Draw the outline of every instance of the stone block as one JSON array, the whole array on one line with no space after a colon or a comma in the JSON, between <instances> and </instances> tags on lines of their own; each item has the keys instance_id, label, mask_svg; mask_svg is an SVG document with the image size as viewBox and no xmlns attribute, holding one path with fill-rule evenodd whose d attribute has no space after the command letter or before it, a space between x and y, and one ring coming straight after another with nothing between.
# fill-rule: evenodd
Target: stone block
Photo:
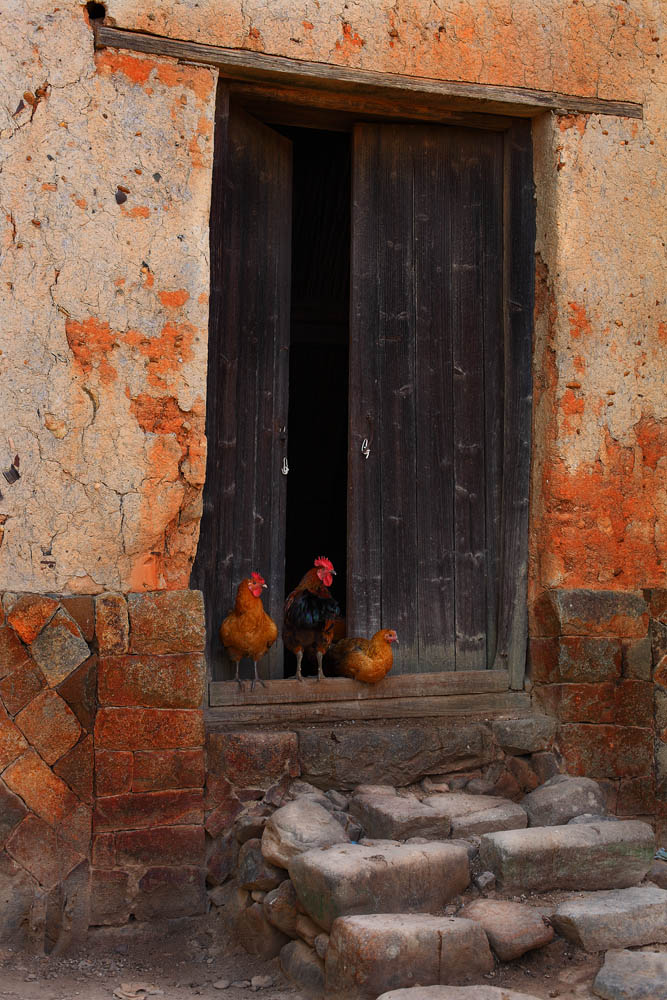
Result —
<instances>
[{"instance_id":1,"label":"stone block","mask_svg":"<svg viewBox=\"0 0 667 1000\"><path fill-rule=\"evenodd\" d=\"M0 705L0 773L27 748L28 744L20 730L14 723L4 709Z\"/></svg>"},{"instance_id":2,"label":"stone block","mask_svg":"<svg viewBox=\"0 0 667 1000\"><path fill-rule=\"evenodd\" d=\"M285 944L280 952L280 965L284 975L307 994L318 994L324 991L324 963L314 950L302 941L296 940Z\"/></svg>"},{"instance_id":3,"label":"stone block","mask_svg":"<svg viewBox=\"0 0 667 1000\"><path fill-rule=\"evenodd\" d=\"M92 823L92 811L89 805L79 801L74 809L56 826L59 836L69 841L82 855L88 855L90 851Z\"/></svg>"},{"instance_id":4,"label":"stone block","mask_svg":"<svg viewBox=\"0 0 667 1000\"><path fill-rule=\"evenodd\" d=\"M623 661L622 640L615 638L599 638L562 636L558 639L534 639L530 641L530 676L533 683L600 683L617 679L621 676Z\"/></svg>"},{"instance_id":5,"label":"stone block","mask_svg":"<svg viewBox=\"0 0 667 1000\"><path fill-rule=\"evenodd\" d=\"M204 753L203 749L139 751L134 754L133 791L153 791L169 789L203 787L205 780L205 760Z\"/></svg>"},{"instance_id":6,"label":"stone block","mask_svg":"<svg viewBox=\"0 0 667 1000\"><path fill-rule=\"evenodd\" d=\"M504 830L521 829L527 825L528 819L526 812L520 805L513 802L505 801L502 805L457 817L452 818L452 836L458 838L468 838L474 836L480 836L485 833Z\"/></svg>"},{"instance_id":7,"label":"stone block","mask_svg":"<svg viewBox=\"0 0 667 1000\"><path fill-rule=\"evenodd\" d=\"M88 735L77 744L54 765L54 773L65 781L72 790L84 801L90 804L93 798L93 765L94 759L92 735Z\"/></svg>"},{"instance_id":8,"label":"stone block","mask_svg":"<svg viewBox=\"0 0 667 1000\"><path fill-rule=\"evenodd\" d=\"M288 942L288 938L267 920L264 913L262 904L256 902L244 909L237 920L236 931L239 942L249 953L268 960L276 957Z\"/></svg>"},{"instance_id":9,"label":"stone block","mask_svg":"<svg viewBox=\"0 0 667 1000\"><path fill-rule=\"evenodd\" d=\"M535 714L520 719L496 720L492 721L492 731L494 739L507 754L520 755L548 749L556 732L557 724L551 717Z\"/></svg>"},{"instance_id":10,"label":"stone block","mask_svg":"<svg viewBox=\"0 0 667 1000\"><path fill-rule=\"evenodd\" d=\"M593 778L637 777L648 773L653 753L653 739L652 730L648 728L579 724L563 724L559 730L557 742L567 771L576 775L586 775Z\"/></svg>"},{"instance_id":11,"label":"stone block","mask_svg":"<svg viewBox=\"0 0 667 1000\"><path fill-rule=\"evenodd\" d=\"M205 835L203 826L177 826L117 832L114 837L114 844L116 865L121 868L160 866L192 866L203 867L205 863Z\"/></svg>"},{"instance_id":12,"label":"stone block","mask_svg":"<svg viewBox=\"0 0 667 1000\"><path fill-rule=\"evenodd\" d=\"M509 962L519 957L528 951L542 947L550 943L554 936L553 929L536 908L524 904L501 900L479 899L467 904L459 915L479 923L485 931L490 945L501 962Z\"/></svg>"},{"instance_id":13,"label":"stone block","mask_svg":"<svg viewBox=\"0 0 667 1000\"><path fill-rule=\"evenodd\" d=\"M278 809L267 821L262 838L262 851L266 859L278 867L286 869L291 859L313 848L326 848L336 844L349 842L349 838L342 826L321 806L302 797Z\"/></svg>"},{"instance_id":14,"label":"stone block","mask_svg":"<svg viewBox=\"0 0 667 1000\"><path fill-rule=\"evenodd\" d=\"M48 623L59 608L58 601L48 597L32 594L24 594L16 601L7 615L7 621L23 642L29 645L34 642L44 627Z\"/></svg>"},{"instance_id":15,"label":"stone block","mask_svg":"<svg viewBox=\"0 0 667 1000\"><path fill-rule=\"evenodd\" d=\"M127 706L175 709L182 708L200 708L203 700L205 672L204 660L202 654L177 654L158 656L146 654L142 655L100 656L98 677L98 699L101 706Z\"/></svg>"},{"instance_id":16,"label":"stone block","mask_svg":"<svg viewBox=\"0 0 667 1000\"><path fill-rule=\"evenodd\" d=\"M395 840L404 840L414 836L418 836L433 840L443 840L448 837L451 829L451 819L447 814L431 807L428 800L421 802L416 798L406 798L395 795L380 795L367 794L353 796L349 807L351 814L357 818L368 837Z\"/></svg>"},{"instance_id":17,"label":"stone block","mask_svg":"<svg viewBox=\"0 0 667 1000\"><path fill-rule=\"evenodd\" d=\"M84 860L84 855L56 833L51 826L35 815L27 815L18 827L13 832L6 844L7 853L36 879L44 889L51 889L64 879L74 868Z\"/></svg>"},{"instance_id":18,"label":"stone block","mask_svg":"<svg viewBox=\"0 0 667 1000\"><path fill-rule=\"evenodd\" d=\"M287 732L239 733L211 733L208 738L208 768L213 774L222 775L238 787L254 787L266 789L284 775L295 777L300 773L296 734Z\"/></svg>"},{"instance_id":19,"label":"stone block","mask_svg":"<svg viewBox=\"0 0 667 1000\"><path fill-rule=\"evenodd\" d=\"M621 821L606 823L540 827L486 834L480 840L480 861L483 867L493 871L503 891L548 891L554 889L590 890L625 888L639 882L650 868L654 850L654 836L651 827L640 821Z\"/></svg>"},{"instance_id":20,"label":"stone block","mask_svg":"<svg viewBox=\"0 0 667 1000\"><path fill-rule=\"evenodd\" d=\"M250 839L261 839L266 822L271 810L263 806L251 806L248 811L238 817L234 825L234 833L238 842L242 844L246 842Z\"/></svg>"},{"instance_id":21,"label":"stone block","mask_svg":"<svg viewBox=\"0 0 667 1000\"><path fill-rule=\"evenodd\" d=\"M207 884L215 886L221 886L235 870L239 851L239 846L235 837L231 833L209 842L209 846L206 865L207 869Z\"/></svg>"},{"instance_id":22,"label":"stone block","mask_svg":"<svg viewBox=\"0 0 667 1000\"><path fill-rule=\"evenodd\" d=\"M458 918L403 913L398 915L382 914L343 917L336 921L331 933L325 961L325 976L327 996L351 995L374 998L385 991L399 989L417 983L424 985L461 982L491 972L494 964L485 933L480 925L472 921Z\"/></svg>"},{"instance_id":23,"label":"stone block","mask_svg":"<svg viewBox=\"0 0 667 1000\"><path fill-rule=\"evenodd\" d=\"M96 836L92 838L91 855L91 863L93 867L103 869L111 869L116 867L115 840L115 834L110 833Z\"/></svg>"},{"instance_id":24,"label":"stone block","mask_svg":"<svg viewBox=\"0 0 667 1000\"><path fill-rule=\"evenodd\" d=\"M550 590L549 596L558 624L558 634L578 636L608 636L624 638L641 637L647 635L649 618L648 606L641 591L629 592L576 589L572 590Z\"/></svg>"},{"instance_id":25,"label":"stone block","mask_svg":"<svg viewBox=\"0 0 667 1000\"><path fill-rule=\"evenodd\" d=\"M604 796L597 782L589 778L564 775L557 775L526 796L521 803L528 815L530 825L534 827L564 825L573 817L586 813L599 814L606 812Z\"/></svg>"},{"instance_id":26,"label":"stone block","mask_svg":"<svg viewBox=\"0 0 667 1000\"><path fill-rule=\"evenodd\" d=\"M98 796L108 796L132 791L134 755L128 751L112 751L96 749L95 754L95 789Z\"/></svg>"},{"instance_id":27,"label":"stone block","mask_svg":"<svg viewBox=\"0 0 667 1000\"><path fill-rule=\"evenodd\" d=\"M327 932L337 917L354 914L420 912L437 912L450 900L464 890L469 883L469 863L466 849L458 844L432 842L418 845L402 845L377 841L374 846L342 845L323 850L317 849L298 855L290 861L288 870L301 904L310 917Z\"/></svg>"},{"instance_id":28,"label":"stone block","mask_svg":"<svg viewBox=\"0 0 667 1000\"><path fill-rule=\"evenodd\" d=\"M268 921L289 937L297 937L296 924L298 913L297 909L298 901L295 888L290 879L285 879L279 886L267 892L263 902L264 913Z\"/></svg>"},{"instance_id":29,"label":"stone block","mask_svg":"<svg viewBox=\"0 0 667 1000\"><path fill-rule=\"evenodd\" d=\"M645 816L655 813L655 782L652 774L643 777L623 779L619 782L616 810L618 816Z\"/></svg>"},{"instance_id":30,"label":"stone block","mask_svg":"<svg viewBox=\"0 0 667 1000\"><path fill-rule=\"evenodd\" d=\"M588 893L562 902L551 916L551 920L557 932L579 947L589 952L595 952L667 942L667 891L657 887L645 885L623 889Z\"/></svg>"},{"instance_id":31,"label":"stone block","mask_svg":"<svg viewBox=\"0 0 667 1000\"><path fill-rule=\"evenodd\" d=\"M663 861L659 859L655 859L647 876L647 880L653 883L662 889L667 889L667 862Z\"/></svg>"},{"instance_id":32,"label":"stone block","mask_svg":"<svg viewBox=\"0 0 667 1000\"><path fill-rule=\"evenodd\" d=\"M26 662L29 658L29 652L12 628L8 625L0 626L0 679L6 676Z\"/></svg>"},{"instance_id":33,"label":"stone block","mask_svg":"<svg viewBox=\"0 0 667 1000\"><path fill-rule=\"evenodd\" d=\"M52 765L76 744L82 734L82 730L76 717L67 704L55 690L47 689L34 698L17 716L15 721L30 744L35 747L46 762Z\"/></svg>"},{"instance_id":34,"label":"stone block","mask_svg":"<svg viewBox=\"0 0 667 1000\"><path fill-rule=\"evenodd\" d=\"M98 596L95 601L95 627L98 649L101 655L125 654L129 651L129 619L126 599L122 594L114 593L105 593Z\"/></svg>"},{"instance_id":35,"label":"stone block","mask_svg":"<svg viewBox=\"0 0 667 1000\"><path fill-rule=\"evenodd\" d=\"M28 750L25 754L8 767L3 773L2 777L4 781L14 792L20 796L31 810L47 822L55 826L76 807L78 799L63 781L55 775L34 750Z\"/></svg>"},{"instance_id":36,"label":"stone block","mask_svg":"<svg viewBox=\"0 0 667 1000\"><path fill-rule=\"evenodd\" d=\"M137 920L170 919L206 913L207 903L204 868L194 867L155 867L148 870L139 882L138 889L132 908Z\"/></svg>"},{"instance_id":37,"label":"stone block","mask_svg":"<svg viewBox=\"0 0 667 1000\"><path fill-rule=\"evenodd\" d=\"M25 934L29 921L29 916L37 885L31 875L13 861L4 851L0 851L0 944L13 943L21 945L25 943Z\"/></svg>"},{"instance_id":38,"label":"stone block","mask_svg":"<svg viewBox=\"0 0 667 1000\"><path fill-rule=\"evenodd\" d=\"M667 1000L667 952L635 952L623 950L611 950L605 956L604 963L593 982L593 992L604 1000Z\"/></svg>"},{"instance_id":39,"label":"stone block","mask_svg":"<svg viewBox=\"0 0 667 1000\"><path fill-rule=\"evenodd\" d=\"M455 726L435 723L431 726L363 726L338 729L334 732L308 729L298 731L299 753L303 778L320 788L352 789L361 784L391 784L401 786L419 781L426 775L455 771L470 770L494 759L495 753L489 728L481 723Z\"/></svg>"},{"instance_id":40,"label":"stone block","mask_svg":"<svg viewBox=\"0 0 667 1000\"><path fill-rule=\"evenodd\" d=\"M98 711L95 724L95 737L96 747L113 750L178 749L204 747L204 725L201 711L190 709L120 708L103 708Z\"/></svg>"},{"instance_id":41,"label":"stone block","mask_svg":"<svg viewBox=\"0 0 667 1000\"><path fill-rule=\"evenodd\" d=\"M663 622L667 622L667 588L654 588L643 592L649 606L649 612L652 618L657 619Z\"/></svg>"},{"instance_id":42,"label":"stone block","mask_svg":"<svg viewBox=\"0 0 667 1000\"><path fill-rule=\"evenodd\" d=\"M81 726L88 732L92 732L94 726L97 703L97 678L98 660L97 655L93 654L62 682L57 688L58 693L63 697L76 716Z\"/></svg>"},{"instance_id":43,"label":"stone block","mask_svg":"<svg viewBox=\"0 0 667 1000\"><path fill-rule=\"evenodd\" d=\"M652 652L650 635L640 639L630 640L623 640L623 675L627 678L632 678L647 681L651 681Z\"/></svg>"},{"instance_id":44,"label":"stone block","mask_svg":"<svg viewBox=\"0 0 667 1000\"><path fill-rule=\"evenodd\" d=\"M27 810L22 800L9 789L0 778L0 851L10 835L26 815Z\"/></svg>"},{"instance_id":45,"label":"stone block","mask_svg":"<svg viewBox=\"0 0 667 1000\"><path fill-rule=\"evenodd\" d=\"M91 872L91 922L92 926L105 925L123 925L129 920L131 909L131 903L129 887L129 877L126 872L93 868Z\"/></svg>"},{"instance_id":46,"label":"stone block","mask_svg":"<svg viewBox=\"0 0 667 1000\"><path fill-rule=\"evenodd\" d=\"M203 794L200 790L190 789L144 793L134 793L98 798L95 803L94 822L95 834L110 831L181 825L204 824Z\"/></svg>"},{"instance_id":47,"label":"stone block","mask_svg":"<svg viewBox=\"0 0 667 1000\"><path fill-rule=\"evenodd\" d=\"M558 759L554 753L548 752L540 752L531 755L530 762L533 770L537 776L541 785L560 772L560 765Z\"/></svg>"},{"instance_id":48,"label":"stone block","mask_svg":"<svg viewBox=\"0 0 667 1000\"><path fill-rule=\"evenodd\" d=\"M237 879L241 888L248 890L261 890L267 892L278 887L284 879L285 874L284 869L275 867L266 860L262 853L261 839L250 839L240 847L238 859Z\"/></svg>"},{"instance_id":49,"label":"stone block","mask_svg":"<svg viewBox=\"0 0 667 1000\"><path fill-rule=\"evenodd\" d=\"M228 798L221 802L212 812L207 815L205 825L207 831L211 837L216 838L231 831L235 820L243 809L243 803L232 793Z\"/></svg>"},{"instance_id":50,"label":"stone block","mask_svg":"<svg viewBox=\"0 0 667 1000\"><path fill-rule=\"evenodd\" d=\"M518 783L522 791L527 793L534 790L541 782L531 765L530 758L519 756L509 756L506 760L506 767Z\"/></svg>"},{"instance_id":51,"label":"stone block","mask_svg":"<svg viewBox=\"0 0 667 1000\"><path fill-rule=\"evenodd\" d=\"M95 601L93 597L85 595L79 596L71 596L59 597L60 604L76 623L84 639L90 644L93 640L95 636Z\"/></svg>"},{"instance_id":52,"label":"stone block","mask_svg":"<svg viewBox=\"0 0 667 1000\"><path fill-rule=\"evenodd\" d=\"M14 716L23 709L46 685L44 678L34 661L29 658L4 677L0 683L0 699L9 713Z\"/></svg>"},{"instance_id":53,"label":"stone block","mask_svg":"<svg viewBox=\"0 0 667 1000\"><path fill-rule=\"evenodd\" d=\"M205 626L203 596L199 590L165 591L128 595L128 606L130 625L130 652L164 654L183 652L203 652L205 647Z\"/></svg>"},{"instance_id":54,"label":"stone block","mask_svg":"<svg viewBox=\"0 0 667 1000\"><path fill-rule=\"evenodd\" d=\"M58 609L31 645L31 653L51 687L61 683L69 674L90 657L90 650L74 620L63 609Z\"/></svg>"},{"instance_id":55,"label":"stone block","mask_svg":"<svg viewBox=\"0 0 667 1000\"><path fill-rule=\"evenodd\" d=\"M655 726L658 736L667 729L667 692L663 691L656 687L654 691L654 700Z\"/></svg>"},{"instance_id":56,"label":"stone block","mask_svg":"<svg viewBox=\"0 0 667 1000\"><path fill-rule=\"evenodd\" d=\"M589 683L536 685L533 691L535 702L539 707L565 723L579 722L594 723L615 723L615 685L611 682L596 684Z\"/></svg>"}]
</instances>

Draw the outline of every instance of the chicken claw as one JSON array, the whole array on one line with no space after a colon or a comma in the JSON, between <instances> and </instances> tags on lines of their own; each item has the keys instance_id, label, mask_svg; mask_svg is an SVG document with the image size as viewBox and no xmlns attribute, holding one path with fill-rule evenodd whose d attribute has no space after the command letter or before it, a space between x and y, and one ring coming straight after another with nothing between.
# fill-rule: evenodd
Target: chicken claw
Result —
<instances>
[{"instance_id":1,"label":"chicken claw","mask_svg":"<svg viewBox=\"0 0 667 1000\"><path fill-rule=\"evenodd\" d=\"M303 650L299 650L296 654L297 665L296 674L296 678L300 683L303 679L301 670L301 666L303 655Z\"/></svg>"},{"instance_id":2,"label":"chicken claw","mask_svg":"<svg viewBox=\"0 0 667 1000\"><path fill-rule=\"evenodd\" d=\"M266 688L265 681L259 677L258 672L257 662L254 660L254 676L251 682L250 690L253 692L255 687L255 683L259 683L262 687Z\"/></svg>"}]
</instances>

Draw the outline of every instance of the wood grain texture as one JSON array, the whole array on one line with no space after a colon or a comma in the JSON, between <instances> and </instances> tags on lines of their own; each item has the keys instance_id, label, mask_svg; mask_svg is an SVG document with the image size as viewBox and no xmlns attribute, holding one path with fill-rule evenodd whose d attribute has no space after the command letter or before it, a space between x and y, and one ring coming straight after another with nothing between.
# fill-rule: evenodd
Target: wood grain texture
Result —
<instances>
[{"instance_id":1,"label":"wood grain texture","mask_svg":"<svg viewBox=\"0 0 667 1000\"><path fill-rule=\"evenodd\" d=\"M391 675L374 685L368 685L344 677L326 678L320 682L310 678L300 683L293 679L269 680L265 689L257 687L252 692L247 684L242 692L236 683L231 681L212 683L210 687L209 705L214 706L247 706L265 704L281 704L329 701L366 701L376 699L398 698L407 696L427 698L463 694L502 692L509 689L509 675L507 671L496 670L479 671Z\"/></svg>"},{"instance_id":2,"label":"wood grain texture","mask_svg":"<svg viewBox=\"0 0 667 1000\"><path fill-rule=\"evenodd\" d=\"M238 79L291 84L307 83L324 88L337 88L344 92L368 91L389 96L394 91L403 91L415 95L446 99L450 107L529 117L549 108L571 112L609 114L642 119L643 107L635 102L613 101L532 89L446 81L395 74L382 73L222 47L152 35L104 25L95 25L96 46L106 46L172 57L185 61L218 67L222 74Z\"/></svg>"},{"instance_id":3,"label":"wood grain texture","mask_svg":"<svg viewBox=\"0 0 667 1000\"><path fill-rule=\"evenodd\" d=\"M254 723L267 726L272 725L319 722L360 721L375 719L419 719L441 717L460 717L482 719L509 715L514 717L531 713L531 699L527 693L515 691L493 693L481 693L423 698L423 696L368 700L306 703L218 707L210 709L205 713L208 732L216 725Z\"/></svg>"},{"instance_id":4,"label":"wood grain texture","mask_svg":"<svg viewBox=\"0 0 667 1000\"><path fill-rule=\"evenodd\" d=\"M227 91L222 84L218 104L211 235L212 272L207 419L208 457L201 535L191 583L204 591L209 638L208 657L215 680L230 674L218 636L218 627L233 605L238 582L255 569L267 580L265 608L280 626L284 596L285 484L279 468L285 448L283 429L287 423L291 238L291 143L238 109L230 109ZM279 640L259 668L263 676L282 676L282 647Z\"/></svg>"}]
</instances>

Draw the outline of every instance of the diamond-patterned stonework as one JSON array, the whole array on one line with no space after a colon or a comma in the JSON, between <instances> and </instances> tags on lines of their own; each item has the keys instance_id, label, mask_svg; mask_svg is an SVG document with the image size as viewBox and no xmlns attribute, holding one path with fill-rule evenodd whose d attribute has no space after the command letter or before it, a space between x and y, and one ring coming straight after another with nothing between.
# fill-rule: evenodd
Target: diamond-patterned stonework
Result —
<instances>
[{"instance_id":1,"label":"diamond-patterned stonework","mask_svg":"<svg viewBox=\"0 0 667 1000\"><path fill-rule=\"evenodd\" d=\"M47 689L40 694L25 708L18 714L15 721L31 745L36 748L45 761L52 765L76 744L82 733L81 728L73 712L57 692Z\"/></svg>"},{"instance_id":2,"label":"diamond-patterned stonework","mask_svg":"<svg viewBox=\"0 0 667 1000\"><path fill-rule=\"evenodd\" d=\"M32 655L42 670L49 685L54 686L62 682L74 670L90 656L90 650L74 620L64 610L59 609L32 644L31 649Z\"/></svg>"}]
</instances>

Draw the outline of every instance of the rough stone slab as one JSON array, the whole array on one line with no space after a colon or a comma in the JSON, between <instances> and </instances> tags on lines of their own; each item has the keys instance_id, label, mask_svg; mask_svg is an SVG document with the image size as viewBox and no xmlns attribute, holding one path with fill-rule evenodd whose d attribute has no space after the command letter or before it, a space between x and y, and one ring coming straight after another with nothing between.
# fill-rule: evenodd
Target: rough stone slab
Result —
<instances>
[{"instance_id":1,"label":"rough stone slab","mask_svg":"<svg viewBox=\"0 0 667 1000\"><path fill-rule=\"evenodd\" d=\"M492 986L466 986L462 987L448 986L419 986L415 987L389 991L381 995L377 1000L539 1000L539 998L527 994Z\"/></svg>"},{"instance_id":2,"label":"rough stone slab","mask_svg":"<svg viewBox=\"0 0 667 1000\"><path fill-rule=\"evenodd\" d=\"M342 917L335 922L330 938L325 961L326 988L329 995L360 995L374 998L384 991L409 986L416 982L423 985L454 983L473 976L480 976L493 970L494 961L482 926L472 921L459 918L401 913Z\"/></svg>"},{"instance_id":3,"label":"rough stone slab","mask_svg":"<svg viewBox=\"0 0 667 1000\"><path fill-rule=\"evenodd\" d=\"M95 604L96 637L100 654L122 654L127 652L129 648L129 621L127 603L123 594L108 592L97 596Z\"/></svg>"},{"instance_id":4,"label":"rough stone slab","mask_svg":"<svg viewBox=\"0 0 667 1000\"><path fill-rule=\"evenodd\" d=\"M9 790L2 780L0 780L0 849L15 828L20 823L27 813L27 809L22 799Z\"/></svg>"},{"instance_id":5,"label":"rough stone slab","mask_svg":"<svg viewBox=\"0 0 667 1000\"><path fill-rule=\"evenodd\" d=\"M146 653L165 654L187 652L203 652L205 644L205 628L203 598L202 593L196 590L158 591L150 593L130 593L127 599L130 627L130 653Z\"/></svg>"},{"instance_id":6,"label":"rough stone slab","mask_svg":"<svg viewBox=\"0 0 667 1000\"><path fill-rule=\"evenodd\" d=\"M110 706L169 708L199 708L203 698L205 671L204 659L201 654L182 653L157 656L153 654L101 656L99 661L98 678L98 697L100 706Z\"/></svg>"},{"instance_id":7,"label":"rough stone slab","mask_svg":"<svg viewBox=\"0 0 667 1000\"><path fill-rule=\"evenodd\" d=\"M632 592L577 589L554 589L548 593L559 627L557 633L563 635L641 637L647 634L649 617L647 604L641 591Z\"/></svg>"},{"instance_id":8,"label":"rough stone slab","mask_svg":"<svg viewBox=\"0 0 667 1000\"><path fill-rule=\"evenodd\" d=\"M656 887L644 886L592 893L570 899L560 904L552 917L552 923L559 933L586 951L593 952L667 942L667 891Z\"/></svg>"},{"instance_id":9,"label":"rough stone slab","mask_svg":"<svg viewBox=\"0 0 667 1000\"><path fill-rule=\"evenodd\" d=\"M33 658L41 669L49 685L54 686L61 682L82 663L89 658L91 652L76 623L63 609L59 609L32 643L31 652Z\"/></svg>"},{"instance_id":10,"label":"rough stone slab","mask_svg":"<svg viewBox=\"0 0 667 1000\"><path fill-rule=\"evenodd\" d=\"M365 832L369 837L396 840L404 840L410 837L417 836L438 840L446 839L450 832L451 824L450 819L416 798L407 798L383 794L372 794L356 795L350 800L349 810L360 822Z\"/></svg>"},{"instance_id":11,"label":"rough stone slab","mask_svg":"<svg viewBox=\"0 0 667 1000\"><path fill-rule=\"evenodd\" d=\"M604 963L593 983L593 992L604 1000L667 1000L667 953L637 952L622 950L614 950L606 954Z\"/></svg>"},{"instance_id":12,"label":"rough stone slab","mask_svg":"<svg viewBox=\"0 0 667 1000\"><path fill-rule=\"evenodd\" d=\"M348 915L376 913L437 912L447 902L469 885L469 865L466 849L458 845L432 842L421 845L384 845L380 846L342 845L324 850L313 850L293 858L289 865L289 872L298 897L305 910L320 926L329 931L335 918Z\"/></svg>"},{"instance_id":13,"label":"rough stone slab","mask_svg":"<svg viewBox=\"0 0 667 1000\"><path fill-rule=\"evenodd\" d=\"M7 614L7 620L19 637L27 644L33 643L42 629L53 616L59 607L58 601L48 597L36 594L24 594L17 599Z\"/></svg>"},{"instance_id":14,"label":"rough stone slab","mask_svg":"<svg viewBox=\"0 0 667 1000\"><path fill-rule=\"evenodd\" d=\"M458 817L452 818L452 836L457 837L480 836L488 832L517 829L522 829L527 826L528 818L524 809L518 804L507 801L500 806Z\"/></svg>"},{"instance_id":15,"label":"rough stone slab","mask_svg":"<svg viewBox=\"0 0 667 1000\"><path fill-rule=\"evenodd\" d=\"M244 843L239 852L238 861L238 883L242 889L268 891L277 888L284 879L284 869L276 867L266 860L262 852L261 839L250 839Z\"/></svg>"},{"instance_id":16,"label":"rough stone slab","mask_svg":"<svg viewBox=\"0 0 667 1000\"><path fill-rule=\"evenodd\" d=\"M519 957L528 951L545 946L554 938L554 929L546 923L538 910L528 905L500 900L479 899L472 902L463 909L461 916L478 922L483 928L493 950L501 961L507 962Z\"/></svg>"},{"instance_id":17,"label":"rough stone slab","mask_svg":"<svg viewBox=\"0 0 667 1000\"><path fill-rule=\"evenodd\" d=\"M298 749L295 733L279 732L231 732L227 733L209 733L208 738L208 770L217 775L223 775L238 788L251 788L266 789L287 774L292 777L299 775Z\"/></svg>"},{"instance_id":18,"label":"rough stone slab","mask_svg":"<svg viewBox=\"0 0 667 1000\"><path fill-rule=\"evenodd\" d=\"M316 848L326 848L333 845L349 841L349 837L341 825L323 807L305 798L300 798L281 807L267 820L262 837L262 852L267 860L281 868L286 869L291 859L303 852Z\"/></svg>"},{"instance_id":19,"label":"rough stone slab","mask_svg":"<svg viewBox=\"0 0 667 1000\"><path fill-rule=\"evenodd\" d=\"M500 747L507 753L511 755L520 755L549 749L557 728L557 719L544 715L536 714L519 719L492 721L491 725L494 738Z\"/></svg>"},{"instance_id":20,"label":"rough stone slab","mask_svg":"<svg viewBox=\"0 0 667 1000\"><path fill-rule=\"evenodd\" d=\"M302 941L291 941L280 950L280 964L285 975L307 993L321 993L324 989L324 963L313 950Z\"/></svg>"},{"instance_id":21,"label":"rough stone slab","mask_svg":"<svg viewBox=\"0 0 667 1000\"><path fill-rule=\"evenodd\" d=\"M639 883L651 866L655 847L654 834L649 825L639 821L622 821L615 823L570 825L549 827L532 827L525 829L486 834L480 840L480 863L493 872L504 890L537 891L554 889L593 890L623 888Z\"/></svg>"},{"instance_id":22,"label":"rough stone slab","mask_svg":"<svg viewBox=\"0 0 667 1000\"><path fill-rule=\"evenodd\" d=\"M553 777L523 798L521 804L527 812L531 826L553 826L565 824L574 817L583 813L602 814L606 812L604 795L598 783L587 777L574 777L560 774Z\"/></svg>"},{"instance_id":23,"label":"rough stone slab","mask_svg":"<svg viewBox=\"0 0 667 1000\"><path fill-rule=\"evenodd\" d=\"M30 875L4 852L0 852L0 943L15 941L20 942L28 923L28 917L35 894L36 883Z\"/></svg>"},{"instance_id":24,"label":"rough stone slab","mask_svg":"<svg viewBox=\"0 0 667 1000\"><path fill-rule=\"evenodd\" d=\"M263 901L263 907L265 915L268 921L289 937L296 937L297 903L296 891L290 879L285 879L278 887L268 892Z\"/></svg>"},{"instance_id":25,"label":"rough stone slab","mask_svg":"<svg viewBox=\"0 0 667 1000\"><path fill-rule=\"evenodd\" d=\"M240 943L249 953L267 960L278 956L283 948L289 942L287 936L269 922L266 917L261 903L256 902L242 911L236 923L236 931Z\"/></svg>"},{"instance_id":26,"label":"rough stone slab","mask_svg":"<svg viewBox=\"0 0 667 1000\"><path fill-rule=\"evenodd\" d=\"M197 915L206 912L207 902L205 879L205 870L198 867L158 867L150 868L139 881L137 893L132 908L137 920L165 919Z\"/></svg>"},{"instance_id":27,"label":"rough stone slab","mask_svg":"<svg viewBox=\"0 0 667 1000\"><path fill-rule=\"evenodd\" d=\"M448 723L431 727L365 727L336 730L336 740L326 738L320 731L304 729L297 732L303 779L323 788L351 789L360 784L393 784L401 786L415 782L429 774L472 769L492 760L495 752L489 727L481 723L453 726Z\"/></svg>"},{"instance_id":28,"label":"rough stone slab","mask_svg":"<svg viewBox=\"0 0 667 1000\"><path fill-rule=\"evenodd\" d=\"M82 730L77 718L63 698L54 690L46 689L36 697L17 715L15 722L31 745L36 749L48 764L53 764L72 748L80 738Z\"/></svg>"}]
</instances>

